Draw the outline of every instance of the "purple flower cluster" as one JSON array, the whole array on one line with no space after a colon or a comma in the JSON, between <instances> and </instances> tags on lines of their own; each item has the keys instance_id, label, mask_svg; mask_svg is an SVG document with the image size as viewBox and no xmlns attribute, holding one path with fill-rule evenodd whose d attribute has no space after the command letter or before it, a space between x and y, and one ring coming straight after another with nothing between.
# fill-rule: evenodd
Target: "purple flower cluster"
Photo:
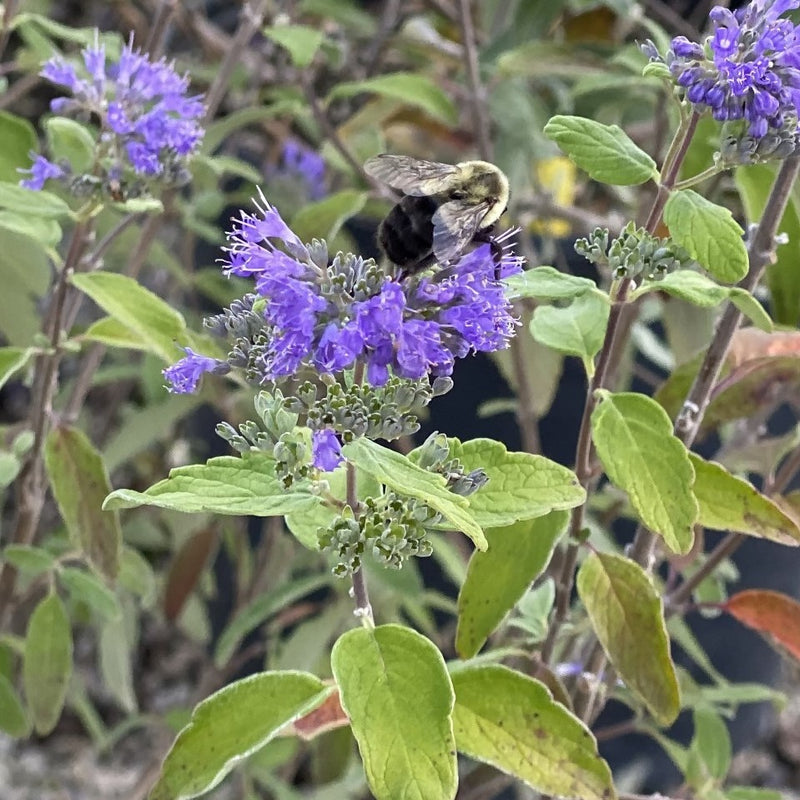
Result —
<instances>
[{"instance_id":1,"label":"purple flower cluster","mask_svg":"<svg viewBox=\"0 0 800 800\"><path fill-rule=\"evenodd\" d=\"M172 175L186 157L196 150L203 136L200 120L205 112L202 97L188 95L188 77L178 75L173 66L162 59L155 62L134 48L131 41L124 47L118 60L108 63L104 46L98 43L82 50L83 64L82 70L58 56L45 63L41 75L52 82L67 88L72 96L53 99L50 108L57 114L82 113L98 119L100 128L96 166L93 176L121 180L128 171L146 177ZM66 165L54 164L41 156L37 156L22 185L32 189L41 189L47 179L65 177L67 170Z\"/></svg>"},{"instance_id":2,"label":"purple flower cluster","mask_svg":"<svg viewBox=\"0 0 800 800\"><path fill-rule=\"evenodd\" d=\"M411 381L450 376L456 360L473 352L505 349L517 325L499 278L521 271L521 259L509 252L507 237L498 240L504 253L498 267L489 244L481 244L450 267L398 281L385 273L375 262L339 253L330 263L324 243L303 244L266 200L256 215L243 212L229 234L224 273L254 280L255 291L214 320L211 328L236 340L227 363L240 367L246 364L249 378L261 384L291 381L310 370L319 375L340 376L343 371L364 368L367 384L377 390L398 379ZM221 372L222 362L187 351L187 356L164 372L173 393L193 392L203 372ZM313 440L313 464L327 470L340 461L340 442L332 430L315 430Z\"/></svg>"},{"instance_id":3,"label":"purple flower cluster","mask_svg":"<svg viewBox=\"0 0 800 800\"><path fill-rule=\"evenodd\" d=\"M788 125L796 130L800 95L800 27L781 17L786 12L800 7L800 0L754 0L746 6L735 11L719 6L712 9L710 16L713 32L704 46L681 36L674 38L665 62L679 86L683 87L687 99L700 110L709 109L717 121L746 120L749 135L759 140L772 131L781 131Z\"/></svg>"},{"instance_id":4,"label":"purple flower cluster","mask_svg":"<svg viewBox=\"0 0 800 800\"><path fill-rule=\"evenodd\" d=\"M325 180L325 162L317 152L303 145L295 139L289 138L284 143L282 155L281 170L285 175L297 178L303 183L309 200L318 200L324 197L326 193Z\"/></svg>"}]
</instances>

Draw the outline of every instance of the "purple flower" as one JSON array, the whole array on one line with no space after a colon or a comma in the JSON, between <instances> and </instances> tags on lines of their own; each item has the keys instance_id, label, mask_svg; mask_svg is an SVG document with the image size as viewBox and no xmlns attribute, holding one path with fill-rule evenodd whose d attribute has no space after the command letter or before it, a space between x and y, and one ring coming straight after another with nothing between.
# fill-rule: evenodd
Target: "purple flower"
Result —
<instances>
[{"instance_id":1,"label":"purple flower","mask_svg":"<svg viewBox=\"0 0 800 800\"><path fill-rule=\"evenodd\" d=\"M284 174L297 176L305 184L309 200L318 200L325 196L326 188L324 183L325 175L325 163L321 156L315 151L306 147L296 140L289 138L284 143L282 157L282 165Z\"/></svg>"},{"instance_id":2,"label":"purple flower","mask_svg":"<svg viewBox=\"0 0 800 800\"><path fill-rule=\"evenodd\" d=\"M735 11L720 6L713 8L710 14L712 33L706 40L706 49L682 37L676 37L665 60L678 85L685 88L687 100L701 111L709 109L718 121L746 120L749 135L758 141L771 132L787 131L793 136L797 131L798 107L800 103L800 27L781 17L786 12L800 7L800 0L754 0L746 6Z\"/></svg>"},{"instance_id":3,"label":"purple flower","mask_svg":"<svg viewBox=\"0 0 800 800\"><path fill-rule=\"evenodd\" d=\"M315 430L312 435L312 463L316 468L326 472L332 471L344 461L341 452L341 443L333 430L327 429Z\"/></svg>"},{"instance_id":4,"label":"purple flower","mask_svg":"<svg viewBox=\"0 0 800 800\"><path fill-rule=\"evenodd\" d=\"M26 188L34 190L41 190L47 180L63 178L66 174L61 167L42 156L32 152L30 155L34 159L33 163L29 169L19 169L18 171L23 174L29 174L31 177L20 180L20 185Z\"/></svg>"},{"instance_id":5,"label":"purple flower","mask_svg":"<svg viewBox=\"0 0 800 800\"><path fill-rule=\"evenodd\" d=\"M102 169L124 176L126 171L148 177L165 175L172 180L180 172L177 168L185 158L196 150L203 136L200 120L205 112L200 98L188 96L188 78L181 76L163 59L153 63L147 55L133 49L132 40L123 49L118 61L109 63L103 46L97 43L82 50L83 64L81 70L58 55L44 64L40 75L66 88L72 96L57 98L50 104L55 113L75 112L96 117L100 122L96 162Z\"/></svg>"},{"instance_id":6,"label":"purple flower","mask_svg":"<svg viewBox=\"0 0 800 800\"><path fill-rule=\"evenodd\" d=\"M169 391L176 394L193 393L196 389L202 375L207 372L223 373L228 371L228 365L216 359L197 354L190 347L183 348L187 355L175 364L164 370L162 374L170 382Z\"/></svg>"}]
</instances>

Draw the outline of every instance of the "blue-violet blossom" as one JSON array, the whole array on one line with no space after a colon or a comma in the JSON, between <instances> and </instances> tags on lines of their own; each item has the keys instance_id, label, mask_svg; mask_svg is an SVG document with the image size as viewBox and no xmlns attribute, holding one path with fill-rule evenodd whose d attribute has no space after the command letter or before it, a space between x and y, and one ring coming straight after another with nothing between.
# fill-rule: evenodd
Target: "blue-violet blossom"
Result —
<instances>
[{"instance_id":1,"label":"blue-violet blossom","mask_svg":"<svg viewBox=\"0 0 800 800\"><path fill-rule=\"evenodd\" d=\"M743 8L733 11L721 6L714 7L709 14L713 31L703 46L682 36L674 38L665 61L678 85L682 87L688 100L699 110L710 110L715 119L722 122L744 120L748 123L748 134L756 140L763 138L771 131L781 131L789 125L796 132L800 94L800 28L781 16L787 12L800 7L800 0L754 0ZM651 42L642 47L651 58L659 58Z\"/></svg>"},{"instance_id":2,"label":"blue-violet blossom","mask_svg":"<svg viewBox=\"0 0 800 800\"><path fill-rule=\"evenodd\" d=\"M182 178L183 161L196 150L204 135L200 120L205 112L202 97L188 95L189 77L178 75L173 66L162 59L154 62L145 54L133 49L132 41L124 46L118 60L108 63L104 45L97 43L82 50L83 64L81 69L57 55L44 64L41 75L52 82L66 88L72 96L53 99L51 109L58 114L80 113L98 121L100 130L95 161L88 181L124 182L128 173L145 178L157 177L175 182ZM22 184L31 189L41 189L47 179L67 178L74 165L52 163L42 156L32 155L34 162Z\"/></svg>"}]
</instances>

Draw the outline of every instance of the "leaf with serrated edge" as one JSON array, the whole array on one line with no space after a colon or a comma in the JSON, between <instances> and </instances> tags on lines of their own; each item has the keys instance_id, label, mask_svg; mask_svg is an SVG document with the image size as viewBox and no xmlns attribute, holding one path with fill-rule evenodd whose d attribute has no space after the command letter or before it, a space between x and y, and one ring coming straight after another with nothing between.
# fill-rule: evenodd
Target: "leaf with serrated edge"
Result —
<instances>
[{"instance_id":1,"label":"leaf with serrated edge","mask_svg":"<svg viewBox=\"0 0 800 800\"><path fill-rule=\"evenodd\" d=\"M650 156L639 148L619 126L606 125L584 117L556 115L544 127L544 135L556 142L565 154L595 180L612 185L638 185L657 176L656 164Z\"/></svg>"},{"instance_id":2,"label":"leaf with serrated edge","mask_svg":"<svg viewBox=\"0 0 800 800\"><path fill-rule=\"evenodd\" d=\"M280 516L321 502L318 498L298 489L287 491L275 474L273 460L262 453L245 453L243 457L225 456L212 458L205 464L190 465L171 470L169 477L155 484L144 492L122 489L112 492L105 500L103 509L127 508L148 505L191 513L206 512L231 515Z\"/></svg>"},{"instance_id":3,"label":"leaf with serrated edge","mask_svg":"<svg viewBox=\"0 0 800 800\"><path fill-rule=\"evenodd\" d=\"M163 763L158 781L149 796L149 800L187 800L211 790L241 761L267 743L286 725L304 715L324 701L333 689L311 674L291 671L259 673L230 684L207 698L194 709L191 721L179 734Z\"/></svg>"},{"instance_id":4,"label":"leaf with serrated edge","mask_svg":"<svg viewBox=\"0 0 800 800\"><path fill-rule=\"evenodd\" d=\"M330 656L333 673L340 690L341 706L350 719L353 733L358 743L368 783L377 800L449 800L455 796L457 785L457 766L451 716L454 700L453 690L442 655L432 642L411 629L392 624L371 629L350 630L338 639Z\"/></svg>"},{"instance_id":5,"label":"leaf with serrated edge","mask_svg":"<svg viewBox=\"0 0 800 800\"><path fill-rule=\"evenodd\" d=\"M475 655L491 633L525 593L533 580L541 574L549 562L556 544L564 530L568 516L567 511L555 511L543 517L518 522L510 526L486 531L489 547L486 552L474 552L470 558L466 578L458 595L458 624L456 636L456 648L461 658L469 658Z\"/></svg>"},{"instance_id":6,"label":"leaf with serrated edge","mask_svg":"<svg viewBox=\"0 0 800 800\"><path fill-rule=\"evenodd\" d=\"M489 481L469 498L470 512L482 527L501 527L520 520L543 516L551 511L569 509L585 502L585 493L573 471L542 456L516 451L509 452L502 443L490 439L480 438L461 443L458 439L448 439L451 457L460 459L465 472L483 468Z\"/></svg>"},{"instance_id":7,"label":"leaf with serrated edge","mask_svg":"<svg viewBox=\"0 0 800 800\"><path fill-rule=\"evenodd\" d=\"M598 755L596 741L584 724L560 704L554 701L548 689L540 682L500 665L482 665L455 669L452 678L456 695L453 722L458 750L520 779L542 794L585 800L610 800L616 797L608 764Z\"/></svg>"},{"instance_id":8,"label":"leaf with serrated edge","mask_svg":"<svg viewBox=\"0 0 800 800\"><path fill-rule=\"evenodd\" d=\"M643 523L662 536L670 549L677 553L686 553L691 548L694 536L693 527L699 514L697 501L690 489L694 482L694 470L686 448L672 433L672 424L666 412L654 400L637 393L612 393L598 392L600 401L591 416L592 434L598 455L611 481L628 493L632 504Z\"/></svg>"},{"instance_id":9,"label":"leaf with serrated edge","mask_svg":"<svg viewBox=\"0 0 800 800\"><path fill-rule=\"evenodd\" d=\"M730 283L739 282L748 272L748 255L742 236L743 230L734 219L730 210L714 203L689 189L674 191L667 201L664 211L664 222L669 229L672 238L682 247L704 268L718 279Z\"/></svg>"},{"instance_id":10,"label":"leaf with serrated edge","mask_svg":"<svg viewBox=\"0 0 800 800\"><path fill-rule=\"evenodd\" d=\"M483 531L468 509L468 500L447 490L443 477L420 468L405 456L362 437L342 448L343 455L358 467L381 483L399 492L422 500L444 516L448 523L471 539L478 549L485 550L487 545Z\"/></svg>"},{"instance_id":11,"label":"leaf with serrated edge","mask_svg":"<svg viewBox=\"0 0 800 800\"><path fill-rule=\"evenodd\" d=\"M23 665L23 682L28 705L36 732L40 735L46 735L52 731L59 719L65 700L73 665L72 659L73 647L70 622L63 604L57 594L53 593L41 600L34 610L30 618L26 635Z\"/></svg>"},{"instance_id":12,"label":"leaf with serrated edge","mask_svg":"<svg viewBox=\"0 0 800 800\"><path fill-rule=\"evenodd\" d=\"M721 464L706 461L694 453L690 453L696 476L694 486L694 493L698 500L700 512L698 522L708 528L726 531L733 531L776 541L786 545L797 546L800 542L800 531L796 522L787 515L770 499L761 493L747 481L732 475Z\"/></svg>"},{"instance_id":13,"label":"leaf with serrated edge","mask_svg":"<svg viewBox=\"0 0 800 800\"><path fill-rule=\"evenodd\" d=\"M577 576L577 589L599 640L622 681L647 707L660 724L667 725L674 721L680 710L680 694L665 624L661 599L650 578L639 565L631 560L614 554L592 553L582 564Z\"/></svg>"}]
</instances>

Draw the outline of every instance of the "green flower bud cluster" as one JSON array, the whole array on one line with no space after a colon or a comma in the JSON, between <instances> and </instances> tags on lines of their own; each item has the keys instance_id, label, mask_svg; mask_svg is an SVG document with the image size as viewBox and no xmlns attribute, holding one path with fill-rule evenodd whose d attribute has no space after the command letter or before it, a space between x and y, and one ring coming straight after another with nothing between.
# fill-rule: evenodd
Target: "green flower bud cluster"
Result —
<instances>
[{"instance_id":1,"label":"green flower bud cluster","mask_svg":"<svg viewBox=\"0 0 800 800\"><path fill-rule=\"evenodd\" d=\"M724 168L741 165L748 165L786 159L800 148L800 132L798 132L798 120L796 114L786 114L786 123L779 130L772 129L763 137L755 138L747 132L746 128L741 122L724 125L720 140L720 149L715 155L715 162L719 167Z\"/></svg>"},{"instance_id":2,"label":"green flower bud cluster","mask_svg":"<svg viewBox=\"0 0 800 800\"><path fill-rule=\"evenodd\" d=\"M297 427L298 415L286 409L287 402L280 390L275 389L273 393L262 391L256 397L254 405L261 421L248 420L241 424L237 430L227 422L218 423L216 433L228 442L232 448L241 453L257 450L269 453L275 460L275 473L287 489L297 481L308 477L310 471L311 451L307 432Z\"/></svg>"},{"instance_id":3,"label":"green flower bud cluster","mask_svg":"<svg viewBox=\"0 0 800 800\"><path fill-rule=\"evenodd\" d=\"M344 386L323 376L323 381L317 384L307 381L300 385L295 392L295 397L286 399L286 408L299 415L304 416L306 425L313 430L328 428L338 431L344 444L364 436L374 439L393 440L405 435L413 435L419 428L418 414L432 401L437 387L425 379L417 381L391 376L384 387L373 387L367 383Z\"/></svg>"},{"instance_id":4,"label":"green flower bud cluster","mask_svg":"<svg viewBox=\"0 0 800 800\"><path fill-rule=\"evenodd\" d=\"M630 278L640 278L652 280L658 280L674 270L685 268L695 263L688 253L669 238L660 238L653 235L629 222L618 237L612 239L608 229L596 228L589 237L576 240L575 251L594 264L609 271L615 279Z\"/></svg>"},{"instance_id":5,"label":"green flower bud cluster","mask_svg":"<svg viewBox=\"0 0 800 800\"><path fill-rule=\"evenodd\" d=\"M446 435L439 433L434 433L416 450L417 464L424 469L444 476L447 482L447 488L455 494L468 497L487 483L488 477L482 469L477 469L465 474L463 466L458 458L449 458L450 452Z\"/></svg>"},{"instance_id":6,"label":"green flower bud cluster","mask_svg":"<svg viewBox=\"0 0 800 800\"><path fill-rule=\"evenodd\" d=\"M370 553L378 563L397 569L402 567L406 559L414 556L425 557L432 555L432 545L429 538L430 529L442 520L441 515L422 501L387 490L382 496L366 498L361 507L356 518L348 506L329 528L319 530L318 534L321 550L335 554L338 560L332 571L336 576L345 577L360 568L364 552Z\"/></svg>"}]
</instances>

